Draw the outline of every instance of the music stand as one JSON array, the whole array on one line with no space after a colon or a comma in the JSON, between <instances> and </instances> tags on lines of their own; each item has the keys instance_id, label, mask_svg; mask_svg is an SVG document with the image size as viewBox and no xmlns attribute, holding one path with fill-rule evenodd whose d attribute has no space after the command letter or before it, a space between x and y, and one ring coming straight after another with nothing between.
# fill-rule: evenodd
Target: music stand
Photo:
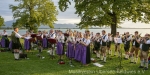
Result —
<instances>
[{"instance_id":1,"label":"music stand","mask_svg":"<svg viewBox=\"0 0 150 75\"><path fill-rule=\"evenodd\" d=\"M28 40L33 43L36 41L35 38L37 35L38 34L31 34L31 36L32 38Z\"/></svg>"},{"instance_id":2,"label":"music stand","mask_svg":"<svg viewBox=\"0 0 150 75\"><path fill-rule=\"evenodd\" d=\"M31 34L31 37L34 38L38 35L36 34Z\"/></svg>"},{"instance_id":3,"label":"music stand","mask_svg":"<svg viewBox=\"0 0 150 75\"><path fill-rule=\"evenodd\" d=\"M42 41L42 37L40 36L36 36L36 39L40 41Z\"/></svg>"},{"instance_id":4,"label":"music stand","mask_svg":"<svg viewBox=\"0 0 150 75\"><path fill-rule=\"evenodd\" d=\"M39 44L40 46L42 42L40 41L42 41L42 37L40 36L36 36L38 46Z\"/></svg>"},{"instance_id":5,"label":"music stand","mask_svg":"<svg viewBox=\"0 0 150 75\"><path fill-rule=\"evenodd\" d=\"M54 39L48 39L48 43L49 42L52 44L56 44L56 40Z\"/></svg>"},{"instance_id":6,"label":"music stand","mask_svg":"<svg viewBox=\"0 0 150 75\"><path fill-rule=\"evenodd\" d=\"M38 47L39 53L43 52L42 51L42 37L40 36L36 36Z\"/></svg>"},{"instance_id":7,"label":"music stand","mask_svg":"<svg viewBox=\"0 0 150 75\"><path fill-rule=\"evenodd\" d=\"M52 44L52 54L50 54L51 58L54 59L55 57L54 56L54 52L53 52L56 42L56 40L54 39L47 39L50 44Z\"/></svg>"},{"instance_id":8,"label":"music stand","mask_svg":"<svg viewBox=\"0 0 150 75\"><path fill-rule=\"evenodd\" d=\"M70 35L66 33L65 34L64 32L64 36L67 37Z\"/></svg>"}]
</instances>

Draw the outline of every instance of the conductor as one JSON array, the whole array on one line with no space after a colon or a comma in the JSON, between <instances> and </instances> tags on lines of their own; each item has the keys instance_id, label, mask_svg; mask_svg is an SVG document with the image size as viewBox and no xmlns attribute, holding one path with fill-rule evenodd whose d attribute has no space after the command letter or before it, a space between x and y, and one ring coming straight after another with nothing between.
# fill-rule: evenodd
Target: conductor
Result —
<instances>
[{"instance_id":1,"label":"conductor","mask_svg":"<svg viewBox=\"0 0 150 75\"><path fill-rule=\"evenodd\" d=\"M12 48L14 51L14 56L15 60L19 60L19 49L21 48L21 44L19 38L25 38L18 33L19 29L17 27L15 28L14 29L14 30L11 35L12 43Z\"/></svg>"}]
</instances>

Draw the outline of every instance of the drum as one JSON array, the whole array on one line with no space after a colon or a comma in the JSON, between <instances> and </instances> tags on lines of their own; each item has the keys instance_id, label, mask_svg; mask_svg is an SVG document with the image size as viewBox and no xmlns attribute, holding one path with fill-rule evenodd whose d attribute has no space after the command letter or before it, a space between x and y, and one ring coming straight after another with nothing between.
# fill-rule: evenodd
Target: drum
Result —
<instances>
[{"instance_id":1,"label":"drum","mask_svg":"<svg viewBox=\"0 0 150 75\"><path fill-rule=\"evenodd\" d=\"M36 34L31 34L31 37L34 38L38 35Z\"/></svg>"}]
</instances>

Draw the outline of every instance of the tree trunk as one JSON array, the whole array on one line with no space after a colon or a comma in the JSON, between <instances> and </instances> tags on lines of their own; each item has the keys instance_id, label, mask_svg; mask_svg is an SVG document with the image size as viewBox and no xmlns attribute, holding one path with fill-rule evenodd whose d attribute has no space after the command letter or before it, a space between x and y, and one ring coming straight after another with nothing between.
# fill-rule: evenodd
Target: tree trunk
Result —
<instances>
[{"instance_id":1,"label":"tree trunk","mask_svg":"<svg viewBox=\"0 0 150 75\"><path fill-rule=\"evenodd\" d=\"M36 33L38 32L38 27L36 25L35 27L33 23L31 26L30 24L29 30L33 30L35 34Z\"/></svg>"},{"instance_id":2,"label":"tree trunk","mask_svg":"<svg viewBox=\"0 0 150 75\"><path fill-rule=\"evenodd\" d=\"M116 34L117 30L117 18L115 13L114 13L110 16L112 16L112 21L113 23L111 25L111 34L113 34L113 38Z\"/></svg>"}]
</instances>

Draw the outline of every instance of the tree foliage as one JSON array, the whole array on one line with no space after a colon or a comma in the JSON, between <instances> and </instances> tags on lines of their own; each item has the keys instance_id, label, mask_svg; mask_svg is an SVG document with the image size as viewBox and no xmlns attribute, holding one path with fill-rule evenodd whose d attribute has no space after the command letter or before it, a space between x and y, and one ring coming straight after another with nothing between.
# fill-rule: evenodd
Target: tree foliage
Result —
<instances>
[{"instance_id":1,"label":"tree foliage","mask_svg":"<svg viewBox=\"0 0 150 75\"><path fill-rule=\"evenodd\" d=\"M4 25L4 18L0 16L0 27Z\"/></svg>"},{"instance_id":2,"label":"tree foliage","mask_svg":"<svg viewBox=\"0 0 150 75\"><path fill-rule=\"evenodd\" d=\"M54 4L51 0L15 0L15 2L19 2L20 3L16 6L14 5L10 5L10 9L12 9L14 19L16 19L16 21L17 22L13 23L13 26L21 27L25 27L31 30L35 30L36 31L41 24L46 25L47 25L52 28L54 27L53 25L56 20L57 22L56 16L58 13L56 9L56 5L55 7Z\"/></svg>"},{"instance_id":3,"label":"tree foliage","mask_svg":"<svg viewBox=\"0 0 150 75\"><path fill-rule=\"evenodd\" d=\"M133 22L138 22L149 23L150 17L150 0L73 0L75 3L75 7L76 11L75 14L78 14L79 17L81 17L81 22L77 25L81 28L83 28L89 26L101 26L99 27L106 25L111 27L111 33L115 35L116 33L116 27L123 21L127 20L131 20ZM69 6L70 3L71 5L71 0L59 0L59 7L62 12L66 11Z\"/></svg>"}]
</instances>

